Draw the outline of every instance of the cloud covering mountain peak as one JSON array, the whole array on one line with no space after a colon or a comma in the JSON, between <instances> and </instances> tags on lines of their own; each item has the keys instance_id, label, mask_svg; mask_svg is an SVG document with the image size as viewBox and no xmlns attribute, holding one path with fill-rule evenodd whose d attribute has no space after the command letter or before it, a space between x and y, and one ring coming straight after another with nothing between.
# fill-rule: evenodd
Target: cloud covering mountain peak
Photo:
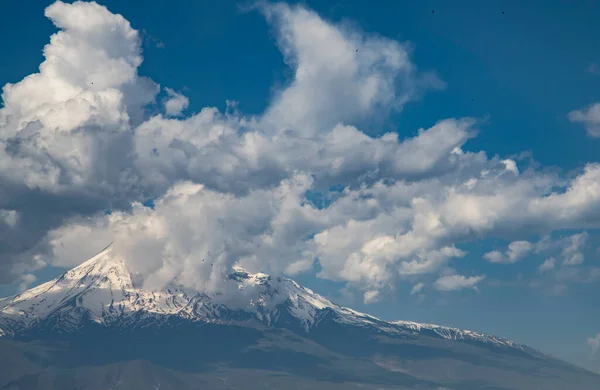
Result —
<instances>
[{"instance_id":1,"label":"cloud covering mountain peak","mask_svg":"<svg viewBox=\"0 0 600 390\"><path fill-rule=\"evenodd\" d=\"M396 131L371 137L368 132L369 119L397 110L426 91L444 86L433 74L418 71L405 44L327 21L301 5L267 4L259 8L272 26L279 47L294 74L290 83L276 93L262 115L245 115L239 111L206 107L190 115L181 115L190 101L170 88L165 91L176 103L165 103L164 114L149 115L143 108L158 105L159 85L137 73L142 59L140 36L126 19L93 2L57 2L46 8L46 15L60 29L45 47L40 71L3 88L0 116L0 247L7 282L47 266L72 266L113 240L113 249L149 288L161 288L176 279L187 288L214 293L224 288L223 277L237 264L253 272L298 274L318 270L318 277L343 282L370 303L402 282L430 284L446 291L467 288L485 280L485 275L457 275L448 265L468 255L459 244L484 237L550 233L554 230L596 228L600 223L600 166L590 163L570 178L539 169L525 159L505 158L464 150L468 140L476 136L481 123L473 118L446 118L403 138ZM317 206L316 198L325 198L325 203ZM142 204L152 198L153 205Z\"/></svg>"}]
</instances>

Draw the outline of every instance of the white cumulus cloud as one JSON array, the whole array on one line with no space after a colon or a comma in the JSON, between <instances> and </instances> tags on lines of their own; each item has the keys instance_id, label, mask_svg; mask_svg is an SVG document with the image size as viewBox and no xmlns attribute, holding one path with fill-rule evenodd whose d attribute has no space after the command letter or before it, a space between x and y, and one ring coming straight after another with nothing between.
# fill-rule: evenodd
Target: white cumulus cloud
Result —
<instances>
[{"instance_id":1,"label":"white cumulus cloud","mask_svg":"<svg viewBox=\"0 0 600 390\"><path fill-rule=\"evenodd\" d=\"M588 163L574 176L564 177L526 162L467 150L467 142L478 134L480 123L472 118L442 118L406 133L371 134L370 124L443 84L432 74L419 71L404 44L326 20L303 6L263 5L260 9L273 29L278 46L294 75L288 84L276 92L261 115L246 115L231 105L224 112L212 106L187 115L188 98L166 87L163 114L149 115L147 105L158 106L159 85L137 73L142 60L140 36L125 18L95 3L56 1L45 12L59 30L46 46L39 72L3 87L0 132L0 208L19 217L15 222L2 213L0 238L2 277L14 281L48 264L66 267L79 263L112 241L115 255L121 256L142 284L156 289L175 282L203 292L225 288L224 277L236 263L252 271L294 275L319 269L317 277L345 283L347 289L357 290L366 302L376 302L400 283L410 283L417 294L427 283L444 292L476 287L485 277L448 274L453 262L472 262L462 244L486 238L528 237L564 231L600 228L600 164ZM489 261L514 263L539 248L528 241L511 239L508 249L485 254ZM563 265L582 262L583 235L560 244ZM315 198L324 199L324 207L314 206ZM153 208L141 205L148 198L154 201Z\"/></svg>"},{"instance_id":2,"label":"white cumulus cloud","mask_svg":"<svg viewBox=\"0 0 600 390\"><path fill-rule=\"evenodd\" d=\"M453 291L465 289L470 288L476 288L476 285L485 279L485 275L468 277L461 275L447 275L439 278L434 282L434 286L437 290L444 291Z\"/></svg>"},{"instance_id":3,"label":"white cumulus cloud","mask_svg":"<svg viewBox=\"0 0 600 390\"><path fill-rule=\"evenodd\" d=\"M493 263L514 263L518 261L531 252L533 248L533 246L530 242L526 241L514 241L509 244L506 253L504 254L498 251L492 251L484 254L484 258L489 261Z\"/></svg>"},{"instance_id":4,"label":"white cumulus cloud","mask_svg":"<svg viewBox=\"0 0 600 390\"><path fill-rule=\"evenodd\" d=\"M164 101L164 105L165 113L170 116L179 116L184 110L188 108L189 104L189 99L182 94L177 92L170 88L165 88L168 98Z\"/></svg>"},{"instance_id":5,"label":"white cumulus cloud","mask_svg":"<svg viewBox=\"0 0 600 390\"><path fill-rule=\"evenodd\" d=\"M546 259L538 268L540 272L545 272L551 270L555 268L556 262L554 258L552 257L547 259Z\"/></svg>"},{"instance_id":6,"label":"white cumulus cloud","mask_svg":"<svg viewBox=\"0 0 600 390\"><path fill-rule=\"evenodd\" d=\"M283 3L262 6L262 11L277 30L277 41L286 63L296 72L289 86L278 92L262 120L266 126L274 131L293 130L305 136L327 131L339 123L349 124L378 112L394 109L398 109L425 89L445 85L432 74L419 75L405 46L393 40L334 25L313 12L300 6L290 6Z\"/></svg>"}]
</instances>

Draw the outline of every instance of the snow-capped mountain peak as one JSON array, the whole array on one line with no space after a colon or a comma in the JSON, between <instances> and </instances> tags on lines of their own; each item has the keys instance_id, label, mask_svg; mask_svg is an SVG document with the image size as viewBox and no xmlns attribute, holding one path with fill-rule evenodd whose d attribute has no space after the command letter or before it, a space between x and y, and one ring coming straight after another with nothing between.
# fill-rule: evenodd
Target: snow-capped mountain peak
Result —
<instances>
[{"instance_id":1,"label":"snow-capped mountain peak","mask_svg":"<svg viewBox=\"0 0 600 390\"><path fill-rule=\"evenodd\" d=\"M95 304L103 304L107 297L101 295L110 294L110 302L123 297L115 297L115 292L121 292L133 290L130 273L129 275L124 264L110 256L110 247L106 247L102 252L56 279L40 285L15 296L0 300L0 307L3 314L19 315L33 319L42 317L51 313L59 308L73 298L80 298L74 304L82 303L82 298L86 297L86 309L92 310L96 309Z\"/></svg>"},{"instance_id":2,"label":"snow-capped mountain peak","mask_svg":"<svg viewBox=\"0 0 600 390\"><path fill-rule=\"evenodd\" d=\"M326 308L337 309L336 305L323 297L287 278L274 278L262 273L252 274L237 266L229 277L241 291L253 289L253 294L248 294L248 301L232 309L222 302L228 302L221 297L192 292L176 287L167 288L162 291L150 291L134 285L132 276L123 261L113 255L110 245L97 255L53 280L11 297L0 299L0 333L12 334L51 320L59 326L64 326L64 331L71 331L77 328L83 317L99 324L113 325L126 322L132 325L142 317L147 321L172 316L184 318L188 320L214 322L232 320L232 314L238 320L254 319L269 325L276 321L284 308L291 315L306 329L313 325L318 312Z\"/></svg>"},{"instance_id":3,"label":"snow-capped mountain peak","mask_svg":"<svg viewBox=\"0 0 600 390\"><path fill-rule=\"evenodd\" d=\"M270 327L291 327L310 332L326 317L340 325L368 329L393 336L397 335L408 336L422 334L452 340L482 343L523 350L527 348L510 341L466 330L405 321L384 321L370 315L337 305L320 295L288 278L270 276L262 273L252 274L239 267L235 267L227 280L235 284L234 289L242 292L234 304L221 294L208 295L173 286L159 291L152 291L136 286L126 264L113 255L110 245L97 255L53 280L11 297L0 299L0 336L15 337L27 331L41 329L66 334L78 331L84 324L91 322L104 327L131 328L167 325L171 319L193 322L230 324L253 322Z\"/></svg>"}]
</instances>

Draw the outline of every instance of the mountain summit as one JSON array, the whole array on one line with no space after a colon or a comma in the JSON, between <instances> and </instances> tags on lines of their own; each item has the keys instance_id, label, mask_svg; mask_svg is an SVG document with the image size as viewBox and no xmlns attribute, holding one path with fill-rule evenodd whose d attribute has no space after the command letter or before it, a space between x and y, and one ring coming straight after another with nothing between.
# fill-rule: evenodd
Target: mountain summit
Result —
<instances>
[{"instance_id":1,"label":"mountain summit","mask_svg":"<svg viewBox=\"0 0 600 390\"><path fill-rule=\"evenodd\" d=\"M363 327L372 327L387 333L413 333L428 332L445 339L482 342L499 347L511 348L537 355L537 351L501 338L481 334L471 331L406 321L387 321L337 305L309 289L288 278L281 277L273 278L265 274L251 274L238 267L228 277L238 290L254 289L248 296L247 302L236 302L233 309L220 302L228 301L217 295L210 296L175 287L167 288L163 291L150 291L134 285L132 276L123 262L112 255L110 245L97 255L53 280L12 297L0 299L0 333L7 337L13 337L51 323L54 331L65 334L76 331L87 322L91 321L106 327L164 326L166 318L179 318L186 321L237 324L255 322L270 327L296 327L308 333L326 313L342 324Z\"/></svg>"},{"instance_id":2,"label":"mountain summit","mask_svg":"<svg viewBox=\"0 0 600 390\"><path fill-rule=\"evenodd\" d=\"M123 261L113 256L110 245L97 255L53 280L12 297L0 299L0 334L12 337L52 322L55 331L62 333L74 332L86 322L91 321L106 327L141 327L140 319L146 327L150 324L161 326L166 318L177 318L193 322L231 323L255 322L274 327L284 317L289 320L293 319L297 326L307 331L315 324L324 309L329 309L346 321L357 323L379 321L374 317L339 306L288 278L273 278L265 274L251 274L238 267L228 276L228 282L234 285L234 289L242 292L231 307L226 304L229 300L221 294L209 295L195 292L178 286L172 286L161 291L151 291L134 285L132 276ZM239 302L239 297L248 299L244 302ZM244 295L243 290L252 290Z\"/></svg>"},{"instance_id":3,"label":"mountain summit","mask_svg":"<svg viewBox=\"0 0 600 390\"><path fill-rule=\"evenodd\" d=\"M404 321L387 321L337 305L288 278L249 273L237 267L227 278L236 294L235 300L221 294L208 295L173 285L158 292L139 287L124 263L114 256L110 246L97 255L53 280L12 297L0 299L0 344L18 358L9 364L17 365L10 375L0 375L0 388L68 388L64 387L41 387L40 381L48 375L66 376L78 386L89 387L78 373L82 370L98 370L117 384L102 388L176 388L180 389L221 388L335 388L342 383L348 388L431 389L600 389L600 377L555 359L531 348L497 337L454 328ZM250 387L241 377L261 377L266 386ZM132 381L136 370L149 370L154 374L139 382ZM203 388L197 383L212 383ZM214 382L216 377L227 380Z\"/></svg>"}]
</instances>

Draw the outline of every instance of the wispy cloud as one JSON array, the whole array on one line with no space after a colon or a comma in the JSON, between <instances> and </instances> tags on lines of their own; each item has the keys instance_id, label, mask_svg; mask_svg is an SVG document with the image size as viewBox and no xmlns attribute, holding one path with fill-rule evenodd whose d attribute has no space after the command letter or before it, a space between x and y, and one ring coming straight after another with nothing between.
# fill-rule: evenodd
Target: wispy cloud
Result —
<instances>
[{"instance_id":1,"label":"wispy cloud","mask_svg":"<svg viewBox=\"0 0 600 390\"><path fill-rule=\"evenodd\" d=\"M410 295L414 295L420 293L423 289L425 287L425 283L421 282L419 282L413 286L411 290Z\"/></svg>"},{"instance_id":2,"label":"wispy cloud","mask_svg":"<svg viewBox=\"0 0 600 390\"><path fill-rule=\"evenodd\" d=\"M584 124L584 125L589 136L594 137L600 137L600 103L594 103L582 109L578 110L571 111L568 115L570 121Z\"/></svg>"},{"instance_id":3,"label":"wispy cloud","mask_svg":"<svg viewBox=\"0 0 600 390\"><path fill-rule=\"evenodd\" d=\"M596 63L591 63L586 69L587 72L596 75L600 75L600 66Z\"/></svg>"},{"instance_id":4,"label":"wispy cloud","mask_svg":"<svg viewBox=\"0 0 600 390\"><path fill-rule=\"evenodd\" d=\"M477 285L487 277L485 275L468 277L461 275L449 275L447 276L443 276L439 278L434 282L434 286L437 290L444 291L453 291L465 289L470 288L476 288Z\"/></svg>"},{"instance_id":5,"label":"wispy cloud","mask_svg":"<svg viewBox=\"0 0 600 390\"><path fill-rule=\"evenodd\" d=\"M599 333L594 336L587 339L587 343L592 349L592 353L595 354L600 348L600 333Z\"/></svg>"}]
</instances>

